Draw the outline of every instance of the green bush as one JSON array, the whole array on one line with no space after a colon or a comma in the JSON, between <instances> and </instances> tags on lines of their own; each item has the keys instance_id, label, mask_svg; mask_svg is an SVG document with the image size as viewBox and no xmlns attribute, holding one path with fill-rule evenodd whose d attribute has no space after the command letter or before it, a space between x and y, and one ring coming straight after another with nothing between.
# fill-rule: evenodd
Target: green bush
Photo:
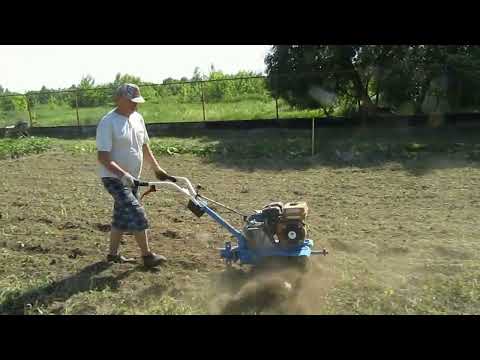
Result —
<instances>
[{"instance_id":1,"label":"green bush","mask_svg":"<svg viewBox=\"0 0 480 360\"><path fill-rule=\"evenodd\" d=\"M22 95L18 95L20 96L13 96L1 97L0 100L0 110L7 111L13 111L20 112L27 111L27 102L24 96Z\"/></svg>"},{"instance_id":2,"label":"green bush","mask_svg":"<svg viewBox=\"0 0 480 360\"><path fill-rule=\"evenodd\" d=\"M42 138L28 137L30 138L10 139L0 139L0 159L11 158L17 158L29 154L36 154L44 152L48 150L52 147L52 141L48 138Z\"/></svg>"}]
</instances>

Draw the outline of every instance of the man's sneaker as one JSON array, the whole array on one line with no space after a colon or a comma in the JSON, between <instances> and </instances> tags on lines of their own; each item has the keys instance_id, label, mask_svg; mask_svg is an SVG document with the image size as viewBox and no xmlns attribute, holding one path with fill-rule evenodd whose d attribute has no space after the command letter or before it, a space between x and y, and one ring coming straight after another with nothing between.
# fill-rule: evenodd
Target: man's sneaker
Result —
<instances>
[{"instance_id":1,"label":"man's sneaker","mask_svg":"<svg viewBox=\"0 0 480 360\"><path fill-rule=\"evenodd\" d=\"M145 267L153 267L157 266L161 264L167 260L164 256L152 253L149 255L141 257L143 258L143 262Z\"/></svg>"},{"instance_id":2,"label":"man's sneaker","mask_svg":"<svg viewBox=\"0 0 480 360\"><path fill-rule=\"evenodd\" d=\"M109 262L120 263L134 263L135 261L135 259L129 258L127 258L121 255L113 255L109 254L107 257L107 261Z\"/></svg>"}]
</instances>

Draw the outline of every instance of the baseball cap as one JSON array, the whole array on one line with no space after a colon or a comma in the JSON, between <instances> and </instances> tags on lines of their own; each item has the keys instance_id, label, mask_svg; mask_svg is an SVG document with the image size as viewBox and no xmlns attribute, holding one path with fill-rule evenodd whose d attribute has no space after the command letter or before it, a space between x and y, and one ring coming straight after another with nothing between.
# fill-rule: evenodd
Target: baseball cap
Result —
<instances>
[{"instance_id":1,"label":"baseball cap","mask_svg":"<svg viewBox=\"0 0 480 360\"><path fill-rule=\"evenodd\" d=\"M117 89L116 94L118 96L122 96L128 98L130 101L138 103L144 103L145 99L141 96L139 87L137 85L133 84L123 84Z\"/></svg>"}]
</instances>

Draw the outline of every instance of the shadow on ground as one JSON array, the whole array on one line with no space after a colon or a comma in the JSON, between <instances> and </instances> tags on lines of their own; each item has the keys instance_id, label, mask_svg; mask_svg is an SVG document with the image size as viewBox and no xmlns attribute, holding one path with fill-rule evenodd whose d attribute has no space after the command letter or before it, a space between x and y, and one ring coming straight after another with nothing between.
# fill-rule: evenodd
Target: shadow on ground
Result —
<instances>
[{"instance_id":1,"label":"shadow on ground","mask_svg":"<svg viewBox=\"0 0 480 360\"><path fill-rule=\"evenodd\" d=\"M0 314L10 314L19 315L24 314L29 306L48 306L55 302L64 302L76 294L87 291L101 291L107 288L116 289L120 286L120 281L128 277L131 273L143 269L140 266L127 270L116 276L96 276L111 267L112 263L102 261L87 266L77 273L73 275L63 279L35 289L16 295L11 296L0 305Z\"/></svg>"},{"instance_id":2,"label":"shadow on ground","mask_svg":"<svg viewBox=\"0 0 480 360\"><path fill-rule=\"evenodd\" d=\"M271 128L227 130L223 129L202 129L179 131L166 131L157 136L152 133L151 138L161 143L163 138L184 140L195 139L200 148L195 154L203 156L205 161L222 167L251 172L258 170L280 171L285 170L304 170L319 167L327 167L335 169L342 169L354 167L364 169L379 167L389 164L394 164L416 176L422 176L435 169L477 167L480 161L480 133L477 128L443 127L385 127L316 127L312 150L312 131L303 129ZM188 152L189 145L184 144Z\"/></svg>"},{"instance_id":3,"label":"shadow on ground","mask_svg":"<svg viewBox=\"0 0 480 360\"><path fill-rule=\"evenodd\" d=\"M233 168L251 172L258 170L269 170L278 171L291 169L302 170L318 167L327 167L335 169L354 167L367 169L391 163L399 166L415 176L421 176L434 169L457 168L477 166L480 159L480 133L471 129L451 128L430 129L426 128L382 128L378 129L366 128L326 128L316 130L312 156L312 132L306 130L272 129L262 129L235 131L212 131L208 133L201 132L196 136L199 141L210 147L204 161L228 168ZM183 134L186 139L191 134Z\"/></svg>"}]
</instances>

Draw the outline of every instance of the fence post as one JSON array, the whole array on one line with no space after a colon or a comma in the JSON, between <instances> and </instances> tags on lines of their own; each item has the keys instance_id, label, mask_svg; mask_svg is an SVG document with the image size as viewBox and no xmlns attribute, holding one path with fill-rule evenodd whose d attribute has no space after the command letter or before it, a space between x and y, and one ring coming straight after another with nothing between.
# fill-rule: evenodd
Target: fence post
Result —
<instances>
[{"instance_id":1,"label":"fence post","mask_svg":"<svg viewBox=\"0 0 480 360\"><path fill-rule=\"evenodd\" d=\"M278 88L278 78L277 76L273 76L272 79L272 86L274 91L273 91L274 93L277 92ZM278 122L279 118L279 109L278 102L279 94L278 92L275 96L276 115L276 119ZM268 78L265 78L266 84L268 84Z\"/></svg>"},{"instance_id":2,"label":"fence post","mask_svg":"<svg viewBox=\"0 0 480 360\"><path fill-rule=\"evenodd\" d=\"M78 111L78 91L76 91L75 94L76 108L77 124L78 128L80 128L79 109Z\"/></svg>"},{"instance_id":3,"label":"fence post","mask_svg":"<svg viewBox=\"0 0 480 360\"><path fill-rule=\"evenodd\" d=\"M315 152L315 118L312 118L312 157L314 156Z\"/></svg>"},{"instance_id":4,"label":"fence post","mask_svg":"<svg viewBox=\"0 0 480 360\"><path fill-rule=\"evenodd\" d=\"M201 84L201 94L202 100L203 116L203 121L206 121L206 112L205 108L204 91L203 82L199 83Z\"/></svg>"},{"instance_id":5,"label":"fence post","mask_svg":"<svg viewBox=\"0 0 480 360\"><path fill-rule=\"evenodd\" d=\"M278 101L278 97L275 97L276 109L276 119L279 120L279 116Z\"/></svg>"},{"instance_id":6,"label":"fence post","mask_svg":"<svg viewBox=\"0 0 480 360\"><path fill-rule=\"evenodd\" d=\"M33 124L31 110L28 96L26 95L24 95L26 100L27 106L27 108L29 115L30 128L34 127L33 126Z\"/></svg>"}]
</instances>

